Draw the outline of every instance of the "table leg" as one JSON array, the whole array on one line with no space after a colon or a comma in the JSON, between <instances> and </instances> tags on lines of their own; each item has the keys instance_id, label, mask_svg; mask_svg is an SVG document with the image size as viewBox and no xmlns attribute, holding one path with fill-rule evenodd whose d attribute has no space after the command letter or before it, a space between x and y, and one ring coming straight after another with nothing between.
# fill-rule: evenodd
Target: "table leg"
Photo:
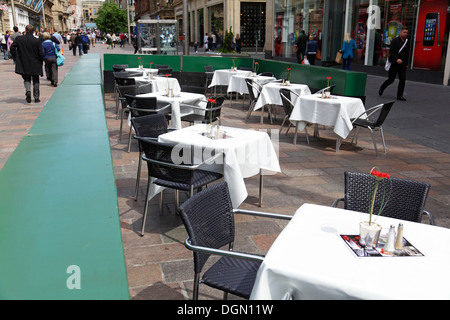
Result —
<instances>
[{"instance_id":1,"label":"table leg","mask_svg":"<svg viewBox=\"0 0 450 320\"><path fill-rule=\"evenodd\" d=\"M340 136L338 136L336 142L336 152L339 152L341 143L342 143L342 140Z\"/></svg>"},{"instance_id":2,"label":"table leg","mask_svg":"<svg viewBox=\"0 0 450 320\"><path fill-rule=\"evenodd\" d=\"M296 121L295 130L293 143L294 143L295 146L297 142L297 137L298 129L299 121Z\"/></svg>"},{"instance_id":3,"label":"table leg","mask_svg":"<svg viewBox=\"0 0 450 320\"><path fill-rule=\"evenodd\" d=\"M259 207L262 207L263 197L263 176L262 169L260 169L260 175L259 192Z\"/></svg>"},{"instance_id":4,"label":"table leg","mask_svg":"<svg viewBox=\"0 0 450 320\"><path fill-rule=\"evenodd\" d=\"M264 107L263 105L261 109L260 124L263 124L264 108Z\"/></svg>"}]
</instances>

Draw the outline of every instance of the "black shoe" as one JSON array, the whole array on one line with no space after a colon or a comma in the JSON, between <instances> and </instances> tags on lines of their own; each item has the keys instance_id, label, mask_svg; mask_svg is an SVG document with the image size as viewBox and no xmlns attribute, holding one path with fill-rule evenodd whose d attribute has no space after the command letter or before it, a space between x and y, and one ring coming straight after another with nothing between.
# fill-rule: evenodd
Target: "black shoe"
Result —
<instances>
[{"instance_id":1,"label":"black shoe","mask_svg":"<svg viewBox=\"0 0 450 320\"><path fill-rule=\"evenodd\" d=\"M35 98L35 103L39 103L40 101L40 99L39 98Z\"/></svg>"},{"instance_id":2,"label":"black shoe","mask_svg":"<svg viewBox=\"0 0 450 320\"><path fill-rule=\"evenodd\" d=\"M27 92L26 93L26 101L27 103L31 103L31 92L29 91Z\"/></svg>"},{"instance_id":3,"label":"black shoe","mask_svg":"<svg viewBox=\"0 0 450 320\"><path fill-rule=\"evenodd\" d=\"M403 101L407 101L406 100L402 95L401 97L397 97L397 100Z\"/></svg>"},{"instance_id":4,"label":"black shoe","mask_svg":"<svg viewBox=\"0 0 450 320\"><path fill-rule=\"evenodd\" d=\"M380 88L378 92L379 96L382 96L383 92L384 91Z\"/></svg>"},{"instance_id":5,"label":"black shoe","mask_svg":"<svg viewBox=\"0 0 450 320\"><path fill-rule=\"evenodd\" d=\"M57 83L56 82L52 85L55 87L57 87Z\"/></svg>"}]
</instances>

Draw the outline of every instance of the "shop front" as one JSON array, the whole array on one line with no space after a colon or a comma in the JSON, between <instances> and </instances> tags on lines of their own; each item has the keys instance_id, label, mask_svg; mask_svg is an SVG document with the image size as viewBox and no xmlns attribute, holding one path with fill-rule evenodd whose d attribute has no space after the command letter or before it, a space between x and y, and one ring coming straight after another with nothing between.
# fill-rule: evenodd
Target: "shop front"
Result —
<instances>
[{"instance_id":1,"label":"shop front","mask_svg":"<svg viewBox=\"0 0 450 320\"><path fill-rule=\"evenodd\" d=\"M349 33L356 42L357 47L352 63L369 66L384 66L389 53L390 44L393 39L398 36L403 26L407 27L409 31L408 38L411 44L409 69L443 72L449 68L450 62L447 58L447 53L450 18L450 0L444 0L299 0L274 0L274 46L273 51L275 56L294 58L296 54L296 41L303 29L307 35L312 35L318 42L323 64L332 63L337 52L342 46L344 34Z\"/></svg>"}]
</instances>

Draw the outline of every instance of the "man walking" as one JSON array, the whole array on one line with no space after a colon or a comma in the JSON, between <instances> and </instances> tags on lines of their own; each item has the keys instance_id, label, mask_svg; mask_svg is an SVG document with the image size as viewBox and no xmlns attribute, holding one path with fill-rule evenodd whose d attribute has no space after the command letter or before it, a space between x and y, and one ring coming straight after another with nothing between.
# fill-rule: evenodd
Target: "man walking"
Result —
<instances>
[{"instance_id":1,"label":"man walking","mask_svg":"<svg viewBox=\"0 0 450 320\"><path fill-rule=\"evenodd\" d=\"M297 40L296 44L297 46L297 60L299 64L301 64L303 60L307 44L307 37L304 30L302 30L300 35Z\"/></svg>"},{"instance_id":2,"label":"man walking","mask_svg":"<svg viewBox=\"0 0 450 320\"><path fill-rule=\"evenodd\" d=\"M406 69L408 64L409 52L409 46L407 37L408 35L408 29L404 26L401 31L399 37L395 38L391 43L389 56L389 60L391 64L389 71L389 76L387 80L382 84L379 90L379 95L381 96L386 88L395 81L396 77L398 73L399 79L399 83L397 91L397 100L406 101L403 95L406 79Z\"/></svg>"},{"instance_id":3,"label":"man walking","mask_svg":"<svg viewBox=\"0 0 450 320\"><path fill-rule=\"evenodd\" d=\"M24 85L26 90L26 99L27 103L31 103L31 81L33 81L33 95L36 103L40 102L39 97L39 77L44 75L42 68L44 55L40 39L35 38L33 35L34 27L31 25L27 25L25 30L27 34L16 38L11 47L11 49L15 51L16 57L15 73L21 74L24 81Z\"/></svg>"}]
</instances>

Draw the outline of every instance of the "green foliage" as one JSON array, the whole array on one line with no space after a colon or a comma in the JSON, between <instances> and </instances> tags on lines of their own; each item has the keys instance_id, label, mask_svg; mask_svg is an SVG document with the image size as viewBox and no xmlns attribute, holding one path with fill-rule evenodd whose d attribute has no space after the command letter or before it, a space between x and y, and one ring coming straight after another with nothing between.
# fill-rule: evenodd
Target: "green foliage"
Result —
<instances>
[{"instance_id":1,"label":"green foliage","mask_svg":"<svg viewBox=\"0 0 450 320\"><path fill-rule=\"evenodd\" d=\"M95 22L100 30L106 32L114 33L127 32L127 18L126 11L120 9L117 4L116 4L111 0L107 0L100 9L98 14L98 18L95 19Z\"/></svg>"},{"instance_id":2,"label":"green foliage","mask_svg":"<svg viewBox=\"0 0 450 320\"><path fill-rule=\"evenodd\" d=\"M218 51L224 53L230 53L235 51L232 49L233 35L232 31L232 27L230 25L230 31L226 30L225 33L223 44L223 47Z\"/></svg>"}]
</instances>

